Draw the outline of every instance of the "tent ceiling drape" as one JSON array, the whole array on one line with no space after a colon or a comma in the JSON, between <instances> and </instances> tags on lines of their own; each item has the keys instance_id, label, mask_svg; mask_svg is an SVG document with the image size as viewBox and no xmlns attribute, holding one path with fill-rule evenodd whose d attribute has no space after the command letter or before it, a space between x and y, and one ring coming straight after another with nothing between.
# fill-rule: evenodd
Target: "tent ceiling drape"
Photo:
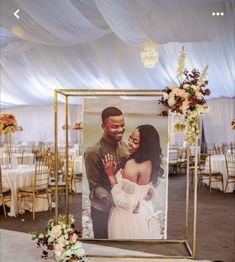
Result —
<instances>
[{"instance_id":1,"label":"tent ceiling drape","mask_svg":"<svg viewBox=\"0 0 235 262\"><path fill-rule=\"evenodd\" d=\"M21 105L46 104L53 102L53 89L58 88L156 88L160 89L176 80L177 55L184 44L187 54L187 62L186 66L190 69L196 68L202 69L209 63L209 81L212 92L211 98L234 97L234 0L228 0L134 0L40 0L1 0L1 107ZM140 53L143 47L143 43L148 40L152 40L158 43L160 60L155 69L145 69L140 61ZM212 16L213 11L223 12L225 16ZM16 19L13 13L19 8L20 19Z\"/></svg>"}]
</instances>

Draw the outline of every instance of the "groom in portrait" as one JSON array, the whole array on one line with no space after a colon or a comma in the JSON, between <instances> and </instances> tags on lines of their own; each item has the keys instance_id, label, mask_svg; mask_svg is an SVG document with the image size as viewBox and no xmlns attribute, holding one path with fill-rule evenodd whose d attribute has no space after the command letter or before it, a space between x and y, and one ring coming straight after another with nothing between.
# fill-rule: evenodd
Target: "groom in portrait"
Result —
<instances>
[{"instance_id":1,"label":"groom in portrait","mask_svg":"<svg viewBox=\"0 0 235 262\"><path fill-rule=\"evenodd\" d=\"M101 138L92 146L87 149L84 155L85 161L86 174L88 179L90 194L91 214L94 236L95 239L108 239L108 221L110 210L113 204L111 192L111 185L105 173L102 161L107 153L113 156L114 160L117 164L117 170L123 167L128 157L128 152L126 144L122 140L125 129L125 120L122 111L115 107L106 107L101 114L103 134Z\"/></svg>"}]
</instances>

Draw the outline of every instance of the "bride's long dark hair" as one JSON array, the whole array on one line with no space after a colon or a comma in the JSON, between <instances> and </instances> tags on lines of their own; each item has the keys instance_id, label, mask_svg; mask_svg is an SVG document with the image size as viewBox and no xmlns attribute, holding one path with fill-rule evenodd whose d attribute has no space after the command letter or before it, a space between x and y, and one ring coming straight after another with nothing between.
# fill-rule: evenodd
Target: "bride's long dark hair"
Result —
<instances>
[{"instance_id":1,"label":"bride's long dark hair","mask_svg":"<svg viewBox=\"0 0 235 262\"><path fill-rule=\"evenodd\" d=\"M139 147L138 151L130 155L129 159L133 159L138 163L140 163L147 160L150 160L152 164L152 169L151 180L154 186L156 186L157 185L158 177L162 176L164 172L163 168L162 167L162 152L160 144L160 138L156 128L151 125L141 125L136 128L139 132L140 134L140 138Z\"/></svg>"}]
</instances>

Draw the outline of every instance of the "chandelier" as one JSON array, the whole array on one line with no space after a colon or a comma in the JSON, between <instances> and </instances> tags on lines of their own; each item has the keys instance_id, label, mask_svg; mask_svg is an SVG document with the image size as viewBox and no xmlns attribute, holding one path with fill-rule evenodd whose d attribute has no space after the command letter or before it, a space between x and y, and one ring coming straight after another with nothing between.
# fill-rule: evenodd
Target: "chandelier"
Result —
<instances>
[{"instance_id":1,"label":"chandelier","mask_svg":"<svg viewBox=\"0 0 235 262\"><path fill-rule=\"evenodd\" d=\"M143 50L140 55L141 59L142 60L140 61L144 63L144 67L149 68L154 68L157 62L158 62L158 57L159 59L158 53L155 48L156 48L156 43L155 43L152 41L148 41L144 43L144 47Z\"/></svg>"}]
</instances>

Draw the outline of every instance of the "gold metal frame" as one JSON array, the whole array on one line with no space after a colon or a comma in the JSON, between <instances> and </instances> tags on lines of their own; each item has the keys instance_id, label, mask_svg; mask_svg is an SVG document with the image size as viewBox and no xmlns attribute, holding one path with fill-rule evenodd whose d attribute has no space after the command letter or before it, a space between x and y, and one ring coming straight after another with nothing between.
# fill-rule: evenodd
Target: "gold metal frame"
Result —
<instances>
[{"instance_id":1,"label":"gold metal frame","mask_svg":"<svg viewBox=\"0 0 235 262\"><path fill-rule=\"evenodd\" d=\"M193 211L192 240L192 248L189 243L189 144L187 144L187 162L186 181L185 216L184 239L180 240L172 240L166 239L162 240L158 239L154 240L118 240L84 239L80 239L82 240L91 242L95 241L110 242L116 243L125 241L125 243L132 242L138 243L175 244L183 244L188 252L187 256L181 255L151 255L147 256L133 255L103 255L87 254L86 257L109 258L118 258L122 259L127 258L140 258L151 259L158 258L167 259L172 258L178 259L187 258L196 259L196 235L197 213L197 189L198 179L197 175L198 157L198 137L195 144L195 161L194 184ZM129 89L131 90L123 89L54 89L54 127L55 149L56 173L57 175L58 163L58 95L61 95L65 97L65 107L66 115L65 113L66 135L66 176L68 173L68 98L71 97L115 96L150 97L155 97L162 96L162 91L155 89L141 89L137 90ZM57 186L58 182L58 178L56 174L55 181L56 186L55 195L55 222L58 223L58 190ZM68 221L69 212L68 193L68 183L66 183L66 221Z\"/></svg>"}]
</instances>

